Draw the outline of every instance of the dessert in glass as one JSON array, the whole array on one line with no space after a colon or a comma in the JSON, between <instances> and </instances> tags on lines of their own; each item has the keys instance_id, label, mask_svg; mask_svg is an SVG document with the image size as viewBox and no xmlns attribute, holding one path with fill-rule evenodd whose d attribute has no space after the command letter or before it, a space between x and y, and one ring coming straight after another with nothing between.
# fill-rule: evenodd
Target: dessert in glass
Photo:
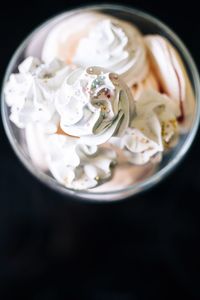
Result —
<instances>
[{"instance_id":1,"label":"dessert in glass","mask_svg":"<svg viewBox=\"0 0 200 300\"><path fill-rule=\"evenodd\" d=\"M62 193L96 201L105 201L121 199L147 189L157 183L172 171L188 150L195 136L199 121L199 76L195 65L188 51L178 37L165 25L148 14L129 8L113 5L98 5L69 11L51 19L38 28L23 42L14 55L8 67L5 77L2 94L2 116L7 135L16 153L25 166L42 182Z\"/></svg>"}]
</instances>

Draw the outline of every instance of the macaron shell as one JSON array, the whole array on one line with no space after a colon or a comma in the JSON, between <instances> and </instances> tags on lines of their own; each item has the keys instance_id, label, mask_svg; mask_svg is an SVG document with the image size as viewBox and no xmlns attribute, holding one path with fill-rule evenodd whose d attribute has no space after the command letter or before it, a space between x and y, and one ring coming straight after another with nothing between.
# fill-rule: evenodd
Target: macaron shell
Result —
<instances>
[{"instance_id":1,"label":"macaron shell","mask_svg":"<svg viewBox=\"0 0 200 300\"><path fill-rule=\"evenodd\" d=\"M188 131L190 127L195 106L195 102L194 95L191 84L184 65L182 60L176 49L172 46L170 42L163 37L156 35L149 35L145 37L146 43L149 53L150 63L154 71L161 88L161 92L165 93L169 96L176 101L179 106L180 112L180 116L179 118L182 132Z\"/></svg>"},{"instance_id":2,"label":"macaron shell","mask_svg":"<svg viewBox=\"0 0 200 300\"><path fill-rule=\"evenodd\" d=\"M175 100L179 102L180 100L182 101L185 95L180 92L180 85L185 84L181 76L181 80L179 85L178 73L181 73L180 68L177 63L175 69L175 59L169 46L167 42L163 37L155 35L151 35L145 37L146 42L149 53L149 57L153 68L163 91ZM185 88L181 86L181 91ZM178 68L178 72L177 71Z\"/></svg>"},{"instance_id":3,"label":"macaron shell","mask_svg":"<svg viewBox=\"0 0 200 300\"><path fill-rule=\"evenodd\" d=\"M192 87L191 82L188 75L186 71L186 69L180 56L176 50L177 49L175 49L171 47L171 50L176 58L176 62L179 64L181 72L185 82L185 92L184 90L185 97L182 102L182 107L184 114L184 118L181 123L180 126L181 133L187 132L190 128L193 120L193 117L195 109L195 97L194 92Z\"/></svg>"}]
</instances>

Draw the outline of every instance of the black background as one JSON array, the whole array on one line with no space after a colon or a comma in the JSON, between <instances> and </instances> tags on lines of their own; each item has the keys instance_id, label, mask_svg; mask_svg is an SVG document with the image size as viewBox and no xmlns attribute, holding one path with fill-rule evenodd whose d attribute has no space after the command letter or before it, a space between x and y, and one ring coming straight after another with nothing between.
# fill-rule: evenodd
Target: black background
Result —
<instances>
[{"instance_id":1,"label":"black background","mask_svg":"<svg viewBox=\"0 0 200 300\"><path fill-rule=\"evenodd\" d=\"M58 195L41 184L25 170L15 156L9 145L1 123L0 131L0 299L16 299L20 295L22 299L44 300L49 299L89 300L174 299L200 299L199 277L200 273L200 166L199 155L200 151L199 134L186 158L174 173L158 186L143 194L118 203L106 204L93 204L79 201ZM1 5L0 16L0 74L1 80L12 53L25 36L35 27L51 16L84 3L80 1L73 2L57 0L13 1L4 0ZM188 1L184 4L179 1L135 1L121 1L146 11L160 18L175 30L189 48L198 66L200 65L200 26L198 1Z\"/></svg>"}]
</instances>

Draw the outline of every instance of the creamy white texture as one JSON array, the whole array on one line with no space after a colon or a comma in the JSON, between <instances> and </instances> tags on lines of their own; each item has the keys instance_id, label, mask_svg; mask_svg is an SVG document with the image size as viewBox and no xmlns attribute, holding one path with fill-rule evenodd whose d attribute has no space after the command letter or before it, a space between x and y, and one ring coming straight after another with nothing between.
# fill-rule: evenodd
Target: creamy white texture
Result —
<instances>
[{"instance_id":1,"label":"creamy white texture","mask_svg":"<svg viewBox=\"0 0 200 300\"><path fill-rule=\"evenodd\" d=\"M71 69L59 60L55 60L48 64L42 64L37 58L29 57L23 61L23 63L19 65L19 73L15 74L11 74L4 91L7 104L11 107L10 119L20 128L25 128L30 123L36 123L43 124L45 127L47 132L56 132L59 121L59 117L55 109L55 95L62 82Z\"/></svg>"},{"instance_id":2,"label":"creamy white texture","mask_svg":"<svg viewBox=\"0 0 200 300\"><path fill-rule=\"evenodd\" d=\"M122 136L129 124L132 113L133 115L134 102L130 91L117 74L111 73L99 67L91 67L85 70L81 69L77 69L70 73L65 79L57 95L56 102L55 101L56 108L61 118L60 125L62 130L69 135L79 137L83 143L90 145L97 145L105 143L112 136Z\"/></svg>"},{"instance_id":3,"label":"creamy white texture","mask_svg":"<svg viewBox=\"0 0 200 300\"><path fill-rule=\"evenodd\" d=\"M113 19L106 19L98 22L90 31L88 36L81 38L72 61L76 64L84 67L88 67L92 65L100 66L117 73L121 75L124 80L129 86L144 79L147 74L148 68L148 62L146 56L146 49L141 35L135 27L129 23Z\"/></svg>"},{"instance_id":4,"label":"creamy white texture","mask_svg":"<svg viewBox=\"0 0 200 300\"><path fill-rule=\"evenodd\" d=\"M72 57L80 39L81 38L89 33L89 32L95 24L103 18L105 18L105 15L99 13L93 12L83 12L75 14L69 16L60 22L59 22L52 27L48 33L43 45L41 56L43 61L46 63L52 62L51 61L56 58L60 59L68 63L72 63Z\"/></svg>"},{"instance_id":5,"label":"creamy white texture","mask_svg":"<svg viewBox=\"0 0 200 300\"><path fill-rule=\"evenodd\" d=\"M47 164L49 168L56 180L65 186L71 188L80 190L87 189L94 187L98 184L106 180L110 177L112 173L111 169L111 165L116 162L116 155L114 151L110 149L103 148L95 146L88 146L83 144L78 140L74 138L67 136L63 135L53 134L45 137L46 141L45 140L47 152L46 155Z\"/></svg>"},{"instance_id":6,"label":"creamy white texture","mask_svg":"<svg viewBox=\"0 0 200 300\"><path fill-rule=\"evenodd\" d=\"M134 109L134 104L131 92L117 74L111 73L99 67L91 67L85 70L81 68L73 68L64 64L60 61L56 60L49 64L42 64L39 60L29 57L19 66L19 73L11 75L5 89L5 96L7 104L11 107L11 113L10 118L19 128L24 128L31 123L42 125L47 133L55 133L60 128L68 135L79 137L83 143L90 145L97 145L102 144L108 140L111 136L121 136L128 126Z\"/></svg>"},{"instance_id":7,"label":"creamy white texture","mask_svg":"<svg viewBox=\"0 0 200 300\"><path fill-rule=\"evenodd\" d=\"M110 143L113 143L121 148L123 148L130 162L137 164L144 164L151 160L156 154L160 154L165 150L166 144L169 148L171 142L175 143L176 139L177 139L179 130L177 121L176 121L179 111L176 104L168 97L150 89L144 92L136 103L136 112L135 116L132 121L130 128L127 129L125 135L120 139L112 138Z\"/></svg>"},{"instance_id":8,"label":"creamy white texture","mask_svg":"<svg viewBox=\"0 0 200 300\"><path fill-rule=\"evenodd\" d=\"M78 13L63 20L54 26L49 32L43 46L42 53L42 59L48 64L53 58L58 58L68 63L73 63L82 67L89 67L93 65L103 67L119 74L122 75L126 83L130 86L143 80L146 76L148 72L149 66L146 50L146 46L142 35L134 25L128 22L116 18L109 15L93 12L83 12L80 14Z\"/></svg>"}]
</instances>

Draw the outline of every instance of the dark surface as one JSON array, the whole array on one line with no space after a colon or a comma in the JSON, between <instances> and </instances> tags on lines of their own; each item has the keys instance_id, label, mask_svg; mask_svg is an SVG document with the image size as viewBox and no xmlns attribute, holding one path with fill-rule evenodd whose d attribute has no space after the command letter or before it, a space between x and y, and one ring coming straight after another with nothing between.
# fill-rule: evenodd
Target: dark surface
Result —
<instances>
[{"instance_id":1,"label":"dark surface","mask_svg":"<svg viewBox=\"0 0 200 300\"><path fill-rule=\"evenodd\" d=\"M123 202L104 205L84 203L61 196L43 186L22 167L10 147L1 124L0 131L1 140L0 157L1 174L0 184L0 299L17 299L18 294L23 299L45 300L50 299L128 300L133 299L200 299L199 275L200 261L200 166L199 155L200 151L199 134L185 160L173 174L157 187L143 194ZM25 36L36 26L49 17L81 3L75 0L73 6L66 1L18 1L12 3L5 0L0 12L0 34L1 38L0 63L0 73L1 79L12 53ZM191 51L196 63L200 65L200 23L198 19L199 11L196 1L189 1L179 9L175 7L175 2L145 1L134 1L134 6L150 12L164 21L176 31ZM128 4L132 2L122 1Z\"/></svg>"}]
</instances>

